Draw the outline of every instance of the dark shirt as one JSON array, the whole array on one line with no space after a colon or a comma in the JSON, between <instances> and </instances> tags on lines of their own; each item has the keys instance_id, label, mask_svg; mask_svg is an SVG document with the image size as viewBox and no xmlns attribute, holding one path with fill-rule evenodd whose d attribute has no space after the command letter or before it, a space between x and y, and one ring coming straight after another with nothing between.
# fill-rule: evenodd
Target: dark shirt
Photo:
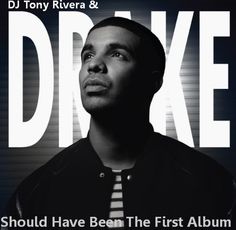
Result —
<instances>
[{"instance_id":1,"label":"dark shirt","mask_svg":"<svg viewBox=\"0 0 236 230\"><path fill-rule=\"evenodd\" d=\"M232 176L216 162L205 155L171 138L152 132L146 143L142 152L133 168L122 171L122 181L124 209L125 216L137 216L142 219L152 219L156 216L164 216L171 219L179 217L183 217L187 221L190 216L206 216L209 218L231 218L234 195L233 182ZM110 168L104 166L91 145L88 137L80 140L71 146L65 149L54 157L47 163L37 170L22 183L16 191L7 207L6 214L19 218L26 218L36 216L61 216L64 218L81 218L87 220L92 216L96 216L100 219L107 219L109 214L109 208L114 176Z\"/></svg>"}]
</instances>

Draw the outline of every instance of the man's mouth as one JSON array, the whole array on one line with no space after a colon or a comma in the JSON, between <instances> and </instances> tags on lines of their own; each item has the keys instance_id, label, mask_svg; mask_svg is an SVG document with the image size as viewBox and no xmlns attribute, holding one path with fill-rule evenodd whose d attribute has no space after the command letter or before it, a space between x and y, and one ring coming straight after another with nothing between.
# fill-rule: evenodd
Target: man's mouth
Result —
<instances>
[{"instance_id":1,"label":"man's mouth","mask_svg":"<svg viewBox=\"0 0 236 230\"><path fill-rule=\"evenodd\" d=\"M105 93L108 89L110 84L109 83L104 81L105 80L101 80L97 78L91 78L87 79L84 83L84 87L82 88L84 88L86 93L89 94L100 94Z\"/></svg>"},{"instance_id":2,"label":"man's mouth","mask_svg":"<svg viewBox=\"0 0 236 230\"><path fill-rule=\"evenodd\" d=\"M101 85L87 85L85 89L85 90L87 94L102 93L106 91L107 89L108 88Z\"/></svg>"}]
</instances>

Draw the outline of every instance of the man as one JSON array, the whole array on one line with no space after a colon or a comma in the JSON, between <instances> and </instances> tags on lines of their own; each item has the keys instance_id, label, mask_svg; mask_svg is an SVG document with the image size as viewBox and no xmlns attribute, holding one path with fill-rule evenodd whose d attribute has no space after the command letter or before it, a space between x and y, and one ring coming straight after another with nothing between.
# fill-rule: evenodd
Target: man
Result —
<instances>
[{"instance_id":1,"label":"man","mask_svg":"<svg viewBox=\"0 0 236 230\"><path fill-rule=\"evenodd\" d=\"M153 95L161 88L165 64L165 56L163 48L157 38L147 29L134 21L117 17L113 17L104 20L93 27L89 33L81 54L82 64L80 75L81 96L84 108L91 114L90 128L88 137L79 141L63 151L35 172L20 185L10 202L6 214L19 218L27 218L37 216L49 216L82 219L86 220L86 228L91 229L90 217L95 217L99 220L121 220L115 227L137 229L144 227L132 222L132 218L148 219L150 223L150 230L154 227L164 228L179 227L186 228L190 217L232 219L233 199L233 179L222 167L206 156L177 141L154 132L149 122L149 108Z\"/></svg>"}]
</instances>

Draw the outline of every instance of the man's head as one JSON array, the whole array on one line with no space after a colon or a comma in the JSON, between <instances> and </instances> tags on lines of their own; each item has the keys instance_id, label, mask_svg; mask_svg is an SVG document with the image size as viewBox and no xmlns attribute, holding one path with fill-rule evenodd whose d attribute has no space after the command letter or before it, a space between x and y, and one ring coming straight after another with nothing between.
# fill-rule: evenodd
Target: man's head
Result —
<instances>
[{"instance_id":1,"label":"man's head","mask_svg":"<svg viewBox=\"0 0 236 230\"><path fill-rule=\"evenodd\" d=\"M82 61L82 65L80 73L80 81L82 101L86 110L92 114L105 109L127 108L127 106L134 106L139 104L143 109L143 104L149 105L154 94L161 87L165 64L165 54L162 46L159 40L152 32L142 25L128 19L117 17L113 17L104 20L95 25L89 32L81 55Z\"/></svg>"}]
</instances>

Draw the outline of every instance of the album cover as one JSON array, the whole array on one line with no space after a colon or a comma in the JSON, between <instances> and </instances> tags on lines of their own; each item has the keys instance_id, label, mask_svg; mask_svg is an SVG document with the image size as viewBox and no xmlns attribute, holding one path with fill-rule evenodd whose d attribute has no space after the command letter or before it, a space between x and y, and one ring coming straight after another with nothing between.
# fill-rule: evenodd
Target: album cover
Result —
<instances>
[{"instance_id":1,"label":"album cover","mask_svg":"<svg viewBox=\"0 0 236 230\"><path fill-rule=\"evenodd\" d=\"M166 135L183 143L211 158L226 169L232 177L236 177L236 111L235 106L236 102L235 35L235 7L232 0L219 1L194 1L118 0L111 1L99 0L95 1L61 0L5 0L0 2L1 6L0 23L1 54L0 63L0 125L1 129L0 142L0 213L3 215L10 198L16 189L22 181L64 149L88 135L90 116L83 108L80 97L79 74L81 66L81 51L83 47L88 33L92 26L106 18L115 16L131 19L150 29L159 39L164 48L166 59L166 65L162 88L154 95L150 109L150 121L155 132ZM128 226L134 229L143 227L153 229L142 221L142 226ZM182 226L176 225L161 225L163 229ZM233 229L232 224L225 226L217 226L221 229ZM152 61L153 55L145 55L144 59ZM6 221L1 221L2 227L6 227ZM199 171L203 165L198 165Z\"/></svg>"}]
</instances>

